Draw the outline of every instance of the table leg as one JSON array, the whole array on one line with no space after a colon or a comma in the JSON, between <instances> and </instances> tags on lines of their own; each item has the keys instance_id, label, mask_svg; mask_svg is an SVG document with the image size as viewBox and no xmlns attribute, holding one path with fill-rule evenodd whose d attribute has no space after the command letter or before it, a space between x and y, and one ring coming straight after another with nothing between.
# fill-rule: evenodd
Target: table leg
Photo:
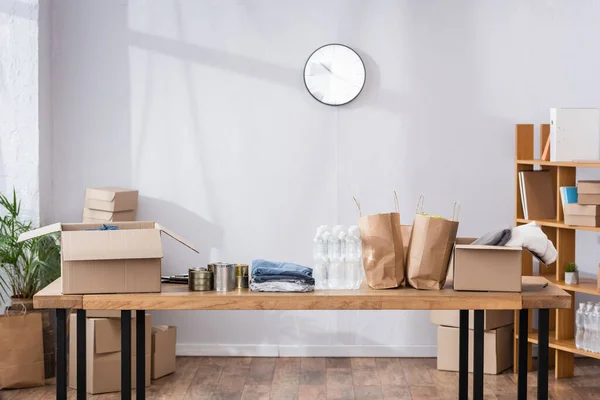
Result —
<instances>
[{"instance_id":1,"label":"table leg","mask_svg":"<svg viewBox=\"0 0 600 400\"><path fill-rule=\"evenodd\" d=\"M145 343L146 339L145 332L145 310L137 310L136 313L136 399L141 400L145 399L145 373L146 369L145 360L145 349L146 345Z\"/></svg>"},{"instance_id":2,"label":"table leg","mask_svg":"<svg viewBox=\"0 0 600 400\"><path fill-rule=\"evenodd\" d=\"M538 400L548 400L548 369L549 347L549 309L540 309L538 312Z\"/></svg>"},{"instance_id":3,"label":"table leg","mask_svg":"<svg viewBox=\"0 0 600 400\"><path fill-rule=\"evenodd\" d=\"M473 372L473 399L483 399L484 385L484 310L474 310L474 355L473 360L474 365Z\"/></svg>"},{"instance_id":4,"label":"table leg","mask_svg":"<svg viewBox=\"0 0 600 400\"><path fill-rule=\"evenodd\" d=\"M131 320L131 310L122 310L121 313L121 399L126 400L131 400Z\"/></svg>"},{"instance_id":5,"label":"table leg","mask_svg":"<svg viewBox=\"0 0 600 400\"><path fill-rule=\"evenodd\" d=\"M459 381L458 396L459 400L468 400L468 360L469 316L469 310L460 310L459 329Z\"/></svg>"},{"instance_id":6,"label":"table leg","mask_svg":"<svg viewBox=\"0 0 600 400\"><path fill-rule=\"evenodd\" d=\"M519 310L518 351L518 400L527 400L527 378L528 356L528 334L529 310L525 309Z\"/></svg>"},{"instance_id":7,"label":"table leg","mask_svg":"<svg viewBox=\"0 0 600 400\"><path fill-rule=\"evenodd\" d=\"M86 365L86 311L82 309L77 309L77 330L76 334L77 348L77 400L86 400L86 384L87 380Z\"/></svg>"},{"instance_id":8,"label":"table leg","mask_svg":"<svg viewBox=\"0 0 600 400\"><path fill-rule=\"evenodd\" d=\"M56 400L67 400L67 338L66 334L67 326L67 309L56 309Z\"/></svg>"}]
</instances>

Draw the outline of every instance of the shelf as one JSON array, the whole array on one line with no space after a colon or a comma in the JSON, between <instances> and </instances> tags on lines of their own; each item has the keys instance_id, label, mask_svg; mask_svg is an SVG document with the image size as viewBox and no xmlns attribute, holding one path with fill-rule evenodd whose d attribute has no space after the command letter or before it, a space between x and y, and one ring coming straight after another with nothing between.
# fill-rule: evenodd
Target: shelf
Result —
<instances>
[{"instance_id":1,"label":"shelf","mask_svg":"<svg viewBox=\"0 0 600 400\"><path fill-rule=\"evenodd\" d=\"M536 220L535 221L538 225L543 226L565 229L580 230L585 231L600 232L600 227L577 226L564 224L564 222L560 221L544 219ZM521 218L517 218L514 220L518 223L529 223L534 221Z\"/></svg>"},{"instance_id":2,"label":"shelf","mask_svg":"<svg viewBox=\"0 0 600 400\"><path fill-rule=\"evenodd\" d=\"M516 163L520 165L536 165L547 166L568 167L591 168L600 168L600 161L581 161L561 162L557 162L538 160L516 160Z\"/></svg>"},{"instance_id":3,"label":"shelf","mask_svg":"<svg viewBox=\"0 0 600 400\"><path fill-rule=\"evenodd\" d=\"M598 359L600 359L600 353L594 353L579 349L576 348L574 339L561 339L559 340L555 339L555 332L550 330L549 337L549 346L550 348L574 354L577 354ZM538 344L538 333L534 331L528 335L528 343Z\"/></svg>"},{"instance_id":4,"label":"shelf","mask_svg":"<svg viewBox=\"0 0 600 400\"><path fill-rule=\"evenodd\" d=\"M564 290L569 291L589 294L593 295L600 296L600 292L598 289L598 283L596 279L590 278L579 278L579 284L575 285L566 284L563 280L558 280L548 275L543 275L549 282L559 287Z\"/></svg>"}]
</instances>

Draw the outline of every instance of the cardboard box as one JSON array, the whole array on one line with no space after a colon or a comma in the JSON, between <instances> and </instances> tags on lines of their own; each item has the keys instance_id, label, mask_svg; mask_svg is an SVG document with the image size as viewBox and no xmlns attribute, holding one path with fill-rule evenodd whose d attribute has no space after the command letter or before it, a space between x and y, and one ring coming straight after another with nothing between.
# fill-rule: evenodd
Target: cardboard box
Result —
<instances>
[{"instance_id":1,"label":"cardboard box","mask_svg":"<svg viewBox=\"0 0 600 400\"><path fill-rule=\"evenodd\" d=\"M565 224L569 225L584 226L596 227L600 226L600 205L590 205L574 204L564 204L564 214Z\"/></svg>"},{"instance_id":2,"label":"cardboard box","mask_svg":"<svg viewBox=\"0 0 600 400\"><path fill-rule=\"evenodd\" d=\"M199 252L184 239L155 222L117 222L112 224L117 226L119 230L97 230L103 224L70 223L56 223L24 233L19 236L19 242L51 233L60 232L62 290L62 294L127 293L152 292L161 292L161 260L163 256L161 233L166 234L196 252Z\"/></svg>"},{"instance_id":3,"label":"cardboard box","mask_svg":"<svg viewBox=\"0 0 600 400\"><path fill-rule=\"evenodd\" d=\"M513 324L514 322L514 312L509 310L486 310L484 313L484 329L486 331ZM450 327L459 327L459 318L460 312L452 310L445 311L439 310L432 310L430 313L430 320L432 324ZM469 313L469 329L474 329L474 319L473 314L475 313L471 310Z\"/></svg>"},{"instance_id":4,"label":"cardboard box","mask_svg":"<svg viewBox=\"0 0 600 400\"><path fill-rule=\"evenodd\" d=\"M86 318L121 318L121 311L119 310L86 310ZM137 312L133 311L131 313L131 318L135 318Z\"/></svg>"},{"instance_id":5,"label":"cardboard box","mask_svg":"<svg viewBox=\"0 0 600 400\"><path fill-rule=\"evenodd\" d=\"M136 210L131 210L119 212L113 212L97 210L89 209L84 207L83 214L83 223L106 223L128 221L135 221L136 215Z\"/></svg>"},{"instance_id":6,"label":"cardboard box","mask_svg":"<svg viewBox=\"0 0 600 400\"><path fill-rule=\"evenodd\" d=\"M176 368L176 327L172 326L161 325L152 327L152 349L151 353L152 357L152 362L151 375L152 379L157 379L174 372Z\"/></svg>"},{"instance_id":7,"label":"cardboard box","mask_svg":"<svg viewBox=\"0 0 600 400\"><path fill-rule=\"evenodd\" d=\"M492 291L521 292L521 278L522 266L521 262L523 250L521 247L491 246L463 244L465 239L457 240L454 250L453 261L453 285L455 290L476 291Z\"/></svg>"},{"instance_id":8,"label":"cardboard box","mask_svg":"<svg viewBox=\"0 0 600 400\"><path fill-rule=\"evenodd\" d=\"M578 181L577 185L578 199L578 204L583 205L600 205L600 181L587 181Z\"/></svg>"},{"instance_id":9,"label":"cardboard box","mask_svg":"<svg viewBox=\"0 0 600 400\"><path fill-rule=\"evenodd\" d=\"M85 208L93 210L98 210L112 212L119 212L137 209L138 195L138 191L134 190L112 187L105 187L103 188L87 188L85 194Z\"/></svg>"},{"instance_id":10,"label":"cardboard box","mask_svg":"<svg viewBox=\"0 0 600 400\"><path fill-rule=\"evenodd\" d=\"M116 319L92 318L86 318L86 371L87 377L86 388L88 393L94 394L120 391L121 383L120 320ZM70 319L69 352L69 386L77 389L77 377L76 360L77 342L75 333L77 324L76 314L71 314ZM146 364L145 379L146 386L150 386L151 378L151 315L146 314L146 351L144 355ZM135 351L135 321L132 321L132 388L135 388L135 359L137 355ZM110 351L117 347L118 351Z\"/></svg>"},{"instance_id":11,"label":"cardboard box","mask_svg":"<svg viewBox=\"0 0 600 400\"><path fill-rule=\"evenodd\" d=\"M513 326L510 325L493 330L484 333L484 374L498 374L513 366ZM458 371L459 361L459 328L451 327L438 326L437 361L437 369L447 371ZM474 331L469 330L469 372L473 372L473 349L474 339L473 335Z\"/></svg>"}]
</instances>

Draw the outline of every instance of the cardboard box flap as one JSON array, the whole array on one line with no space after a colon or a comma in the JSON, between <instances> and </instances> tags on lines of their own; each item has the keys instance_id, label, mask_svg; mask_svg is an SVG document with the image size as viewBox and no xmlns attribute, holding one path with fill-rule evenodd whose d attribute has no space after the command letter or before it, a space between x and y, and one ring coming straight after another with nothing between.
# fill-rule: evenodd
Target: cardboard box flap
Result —
<instances>
[{"instance_id":1,"label":"cardboard box flap","mask_svg":"<svg viewBox=\"0 0 600 400\"><path fill-rule=\"evenodd\" d=\"M21 242L52 233L59 232L62 230L62 223L56 223L42 227L20 234L17 242Z\"/></svg>"},{"instance_id":2,"label":"cardboard box flap","mask_svg":"<svg viewBox=\"0 0 600 400\"><path fill-rule=\"evenodd\" d=\"M163 226L157 223L155 223L155 228L166 234L182 244L199 254L200 252L192 245L180 236L169 230Z\"/></svg>"},{"instance_id":3,"label":"cardboard box flap","mask_svg":"<svg viewBox=\"0 0 600 400\"><path fill-rule=\"evenodd\" d=\"M63 243L62 252L63 261L105 260L120 259L149 259L162 258L163 254L160 236L160 231L153 229L140 229L134 230L92 231L64 231L62 238Z\"/></svg>"},{"instance_id":4,"label":"cardboard box flap","mask_svg":"<svg viewBox=\"0 0 600 400\"><path fill-rule=\"evenodd\" d=\"M105 188L87 188L86 191L85 196L90 199L100 200L105 201L114 201L116 194L116 188L111 188L107 187Z\"/></svg>"}]
</instances>

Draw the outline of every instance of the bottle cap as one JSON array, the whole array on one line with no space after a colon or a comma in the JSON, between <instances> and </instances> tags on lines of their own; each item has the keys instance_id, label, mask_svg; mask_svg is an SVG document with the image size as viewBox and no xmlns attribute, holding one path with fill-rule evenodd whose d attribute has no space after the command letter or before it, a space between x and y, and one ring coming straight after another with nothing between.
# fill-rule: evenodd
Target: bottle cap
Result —
<instances>
[{"instance_id":1,"label":"bottle cap","mask_svg":"<svg viewBox=\"0 0 600 400\"><path fill-rule=\"evenodd\" d=\"M358 226L354 225L351 225L348 230L348 234L357 238L361 237L360 236L360 232Z\"/></svg>"}]
</instances>

